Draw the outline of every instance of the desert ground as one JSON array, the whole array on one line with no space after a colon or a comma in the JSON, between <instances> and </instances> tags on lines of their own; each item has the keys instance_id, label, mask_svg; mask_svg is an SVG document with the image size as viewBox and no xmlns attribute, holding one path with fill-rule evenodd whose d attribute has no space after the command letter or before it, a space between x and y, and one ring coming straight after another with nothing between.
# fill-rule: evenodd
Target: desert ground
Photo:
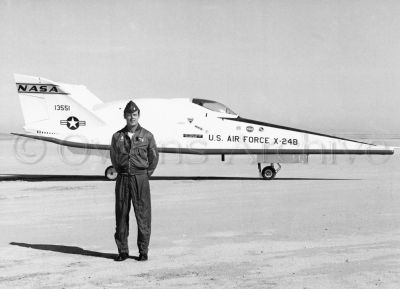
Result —
<instances>
[{"instance_id":1,"label":"desert ground","mask_svg":"<svg viewBox=\"0 0 400 289\"><path fill-rule=\"evenodd\" d=\"M122 262L113 262L116 251L113 235L115 227L114 216L114 182L104 180L103 173L109 161L100 155L75 155L54 145L33 141L26 143L11 138L0 140L0 288L272 288L292 289L400 288L400 162L398 152L392 156L340 156L335 159L316 156L311 158L309 164L285 164L274 181L259 180L255 160L248 156L227 157L224 163L216 156L191 156L161 155L159 167L150 182L152 197L152 233L148 262L139 262L132 258ZM130 251L133 256L137 255L135 219L131 211Z\"/></svg>"}]
</instances>

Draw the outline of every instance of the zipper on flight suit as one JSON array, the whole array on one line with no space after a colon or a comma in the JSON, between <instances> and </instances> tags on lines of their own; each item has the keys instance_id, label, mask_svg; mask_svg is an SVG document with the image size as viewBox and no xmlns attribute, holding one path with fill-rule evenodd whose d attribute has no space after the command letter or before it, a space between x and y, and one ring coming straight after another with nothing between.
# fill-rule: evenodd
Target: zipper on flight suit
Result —
<instances>
[{"instance_id":1,"label":"zipper on flight suit","mask_svg":"<svg viewBox=\"0 0 400 289\"><path fill-rule=\"evenodd\" d=\"M129 141L130 147L129 145L128 161L128 175L130 175L131 169L131 161L130 161L132 146L133 146L132 141L135 134L134 132L131 139L131 137L130 137L128 133L127 132L128 139L129 137Z\"/></svg>"}]
</instances>

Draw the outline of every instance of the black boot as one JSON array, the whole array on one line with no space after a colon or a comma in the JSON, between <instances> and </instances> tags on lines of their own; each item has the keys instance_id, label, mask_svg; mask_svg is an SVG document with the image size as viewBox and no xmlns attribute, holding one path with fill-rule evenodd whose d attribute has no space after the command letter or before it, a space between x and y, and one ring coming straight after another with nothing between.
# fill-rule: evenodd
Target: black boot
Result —
<instances>
[{"instance_id":1,"label":"black boot","mask_svg":"<svg viewBox=\"0 0 400 289\"><path fill-rule=\"evenodd\" d=\"M120 261L123 261L129 258L129 254L127 253L121 253L119 254L118 254L116 258L113 260L118 262Z\"/></svg>"},{"instance_id":2,"label":"black boot","mask_svg":"<svg viewBox=\"0 0 400 289\"><path fill-rule=\"evenodd\" d=\"M148 255L147 254L143 254L141 252L137 260L138 261L147 261L148 259Z\"/></svg>"}]
</instances>

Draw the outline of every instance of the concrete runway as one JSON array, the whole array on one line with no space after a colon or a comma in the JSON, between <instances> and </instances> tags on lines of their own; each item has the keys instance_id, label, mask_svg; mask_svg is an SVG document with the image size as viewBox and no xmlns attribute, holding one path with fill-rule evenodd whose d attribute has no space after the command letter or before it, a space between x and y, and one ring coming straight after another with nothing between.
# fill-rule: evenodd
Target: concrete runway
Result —
<instances>
[{"instance_id":1,"label":"concrete runway","mask_svg":"<svg viewBox=\"0 0 400 289\"><path fill-rule=\"evenodd\" d=\"M153 215L152 236L148 262L142 263L132 259L119 263L113 261L116 251L113 237L114 229L114 182L105 181L102 176L106 163L99 156L91 156L82 163L71 155L67 162L61 158L55 145L47 145L45 156L33 165L15 155L14 141L1 141L0 202L0 288L210 288L361 288L400 288L400 162L398 154L390 157L342 156L333 161L314 157L308 165L284 165L276 180L264 181L257 178L257 169L253 159L246 157L228 158L224 164L216 157L202 157L186 156L179 160L176 156L164 156L151 183ZM135 254L136 228L132 212L130 243L131 253ZM28 159L40 155L41 144L31 143L34 149L22 155Z\"/></svg>"}]
</instances>

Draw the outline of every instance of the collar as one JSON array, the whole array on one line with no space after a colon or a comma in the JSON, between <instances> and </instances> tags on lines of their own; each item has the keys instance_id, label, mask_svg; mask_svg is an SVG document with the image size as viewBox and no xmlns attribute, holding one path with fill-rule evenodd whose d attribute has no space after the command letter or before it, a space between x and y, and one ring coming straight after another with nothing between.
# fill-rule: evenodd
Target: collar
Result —
<instances>
[{"instance_id":1,"label":"collar","mask_svg":"<svg viewBox=\"0 0 400 289\"><path fill-rule=\"evenodd\" d=\"M120 131L126 135L128 135L129 130L128 129L127 125L125 125L125 127L120 130ZM134 132L135 133L141 129L141 127L139 123L138 124Z\"/></svg>"}]
</instances>

